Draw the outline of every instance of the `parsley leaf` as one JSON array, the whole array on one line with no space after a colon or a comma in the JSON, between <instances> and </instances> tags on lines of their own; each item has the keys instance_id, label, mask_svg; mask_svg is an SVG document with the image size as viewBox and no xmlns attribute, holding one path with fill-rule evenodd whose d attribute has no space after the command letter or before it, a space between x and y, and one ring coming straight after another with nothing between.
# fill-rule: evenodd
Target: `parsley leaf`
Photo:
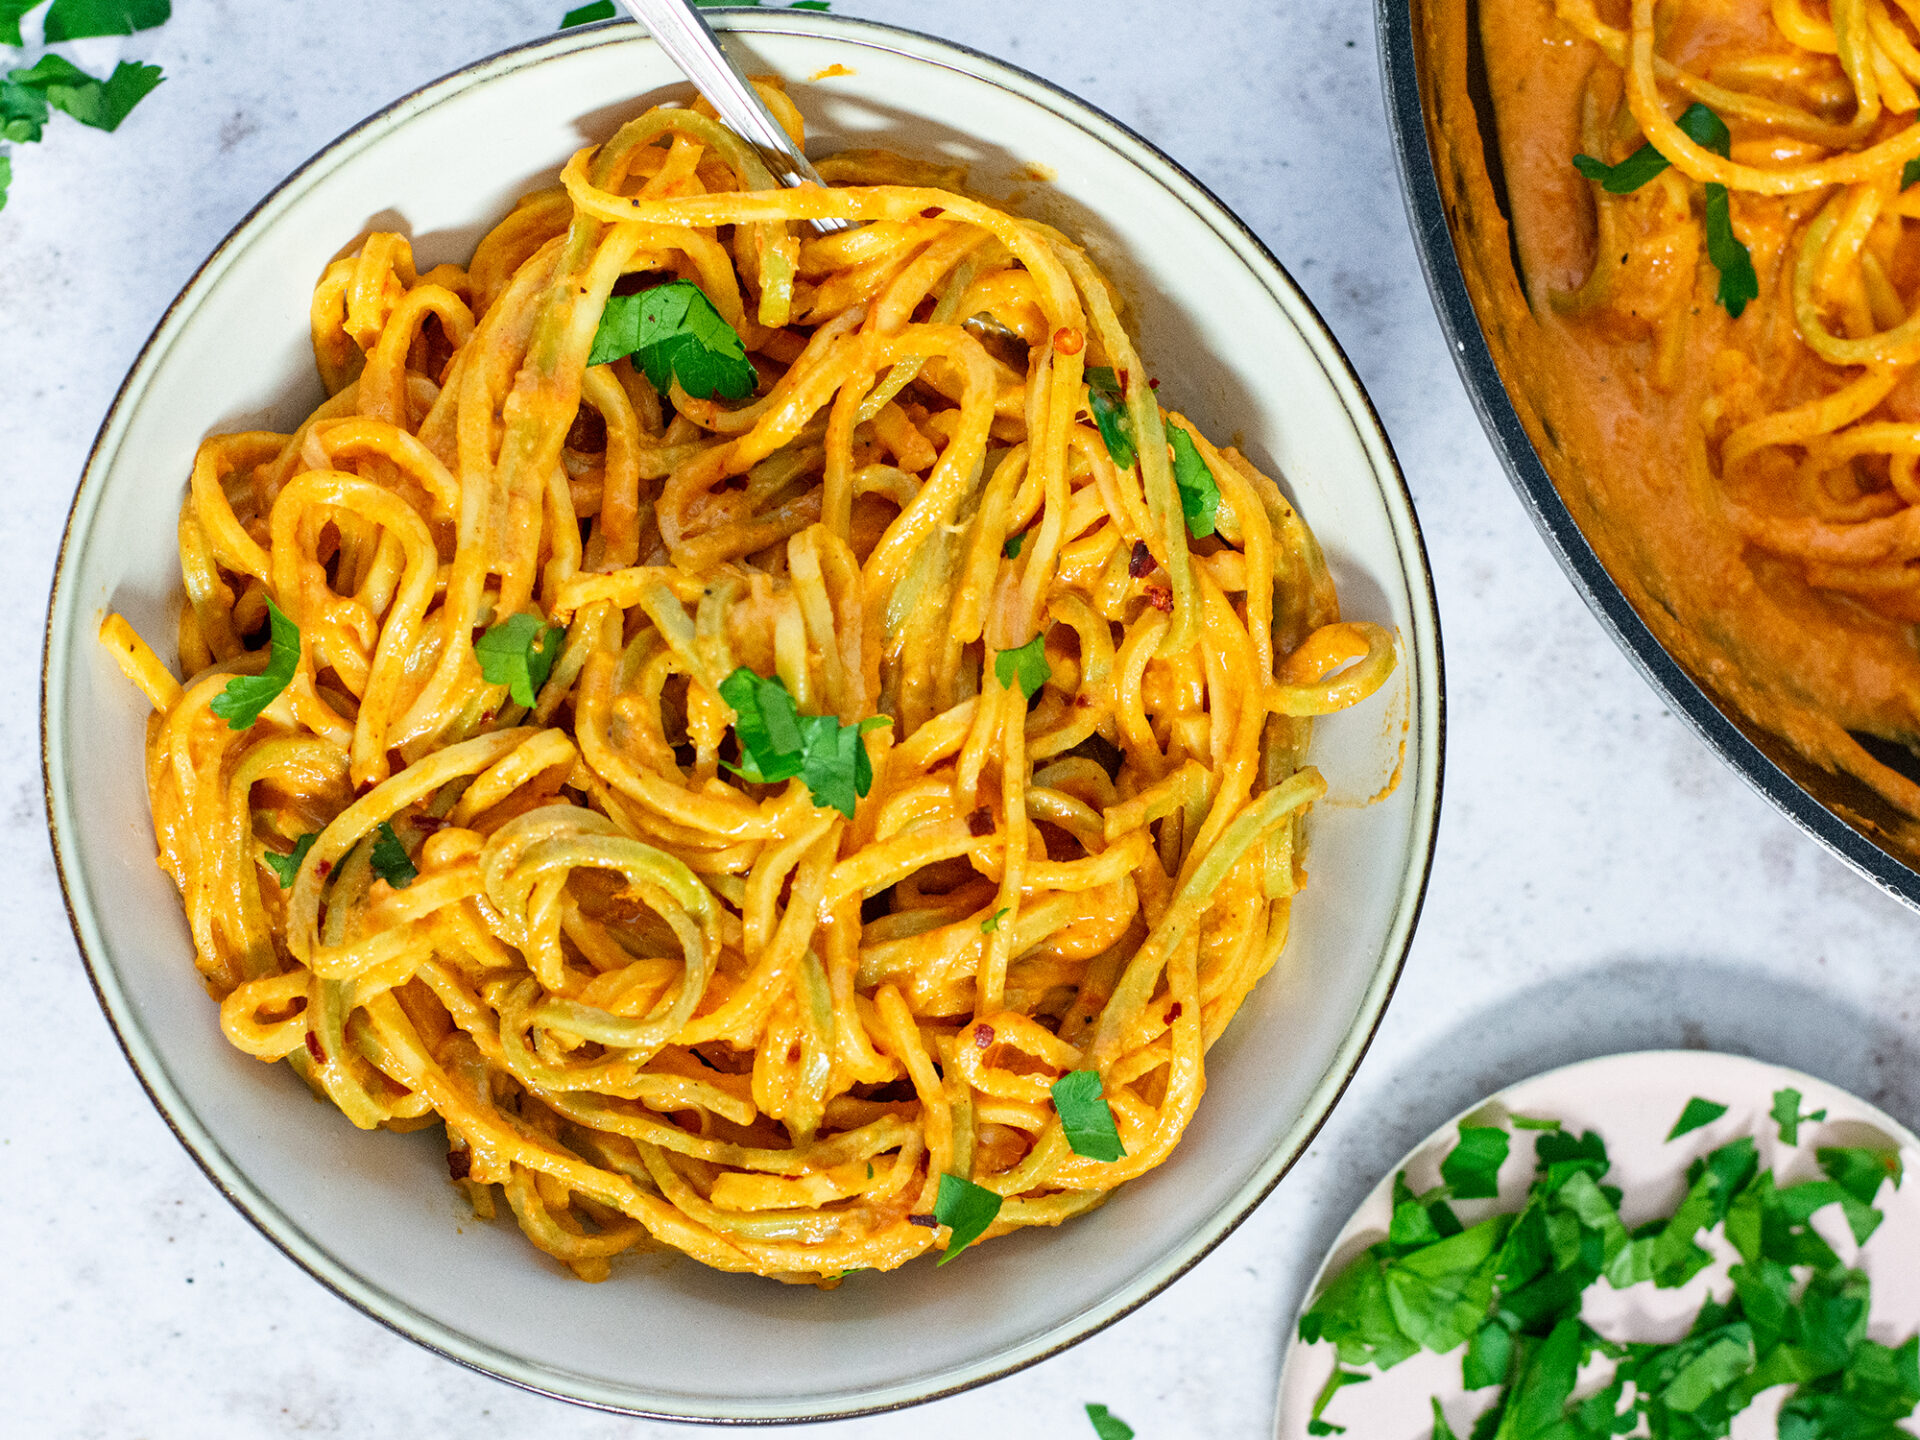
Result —
<instances>
[{"instance_id":1,"label":"parsley leaf","mask_svg":"<svg viewBox=\"0 0 1920 1440\"><path fill-rule=\"evenodd\" d=\"M1441 1163L1441 1176L1457 1199L1495 1198L1498 1193L1497 1175L1509 1152L1509 1138L1504 1130L1493 1127L1474 1127L1462 1125L1459 1131L1459 1141Z\"/></svg>"},{"instance_id":2,"label":"parsley leaf","mask_svg":"<svg viewBox=\"0 0 1920 1440\"><path fill-rule=\"evenodd\" d=\"M954 1259L986 1231L997 1216L1004 1202L1001 1196L958 1176L942 1173L933 1213L937 1220L951 1229L950 1239L938 1264L943 1265Z\"/></svg>"},{"instance_id":3,"label":"parsley leaf","mask_svg":"<svg viewBox=\"0 0 1920 1440\"><path fill-rule=\"evenodd\" d=\"M262 861L278 879L280 888L284 890L292 887L300 867L320 832L310 832L299 839L291 853L283 855L271 850L264 851L261 856Z\"/></svg>"},{"instance_id":4,"label":"parsley leaf","mask_svg":"<svg viewBox=\"0 0 1920 1440\"><path fill-rule=\"evenodd\" d=\"M1906 162L1901 172L1900 188L1902 192L1920 180L1920 159L1914 159Z\"/></svg>"},{"instance_id":5,"label":"parsley leaf","mask_svg":"<svg viewBox=\"0 0 1920 1440\"><path fill-rule=\"evenodd\" d=\"M772 783L800 776L808 786L816 805L833 808L852 820L857 799L868 793L873 782L871 764L860 738L870 730L893 723L887 716L869 717L852 726L843 726L835 716L801 715L781 680L764 678L747 667L739 667L720 684L720 695L735 711L734 730L740 746L740 765L726 767L753 783Z\"/></svg>"},{"instance_id":6,"label":"parsley leaf","mask_svg":"<svg viewBox=\"0 0 1920 1440\"><path fill-rule=\"evenodd\" d=\"M20 84L10 78L0 78L0 137L20 144L40 141L50 109L45 96L39 89Z\"/></svg>"},{"instance_id":7,"label":"parsley leaf","mask_svg":"<svg viewBox=\"0 0 1920 1440\"><path fill-rule=\"evenodd\" d=\"M1002 907L994 912L989 918L981 922L981 930L983 934L991 934L997 932L1003 917L1009 913L1011 907Z\"/></svg>"},{"instance_id":8,"label":"parsley leaf","mask_svg":"<svg viewBox=\"0 0 1920 1440\"><path fill-rule=\"evenodd\" d=\"M1727 1113L1728 1106L1693 1096L1688 1102L1680 1116L1666 1138L1669 1142L1683 1135L1712 1123Z\"/></svg>"},{"instance_id":9,"label":"parsley leaf","mask_svg":"<svg viewBox=\"0 0 1920 1440\"><path fill-rule=\"evenodd\" d=\"M228 681L221 694L215 697L209 707L213 714L227 721L231 730L245 730L257 721L261 713L291 682L297 670L301 651L300 630L277 606L271 597L266 598L270 627L270 658L265 670L257 675L237 675Z\"/></svg>"},{"instance_id":10,"label":"parsley leaf","mask_svg":"<svg viewBox=\"0 0 1920 1440\"><path fill-rule=\"evenodd\" d=\"M1108 1163L1124 1157L1127 1153L1118 1134L1110 1106L1103 1096L1102 1078L1097 1070L1085 1069L1064 1074L1050 1089L1068 1144L1076 1155Z\"/></svg>"},{"instance_id":11,"label":"parsley leaf","mask_svg":"<svg viewBox=\"0 0 1920 1440\"><path fill-rule=\"evenodd\" d=\"M6 204L12 176L11 157L0 153L0 209L4 209Z\"/></svg>"},{"instance_id":12,"label":"parsley leaf","mask_svg":"<svg viewBox=\"0 0 1920 1440\"><path fill-rule=\"evenodd\" d=\"M617 13L614 0L593 0L593 2L568 11L564 15L560 26L562 30L614 18Z\"/></svg>"},{"instance_id":13,"label":"parsley leaf","mask_svg":"<svg viewBox=\"0 0 1920 1440\"><path fill-rule=\"evenodd\" d=\"M1800 1107L1803 1097L1796 1088L1784 1088L1774 1093L1770 1115L1777 1123L1780 1142L1787 1145L1798 1145L1798 1128L1801 1123L1823 1121L1828 1113L1824 1108L1816 1112L1802 1113Z\"/></svg>"},{"instance_id":14,"label":"parsley leaf","mask_svg":"<svg viewBox=\"0 0 1920 1440\"><path fill-rule=\"evenodd\" d=\"M1326 1436L1346 1433L1346 1427L1334 1424L1321 1418L1334 1396L1345 1386L1368 1382L1371 1377L1337 1366L1316 1399L1307 1427L1307 1433L1311 1436Z\"/></svg>"},{"instance_id":15,"label":"parsley leaf","mask_svg":"<svg viewBox=\"0 0 1920 1440\"><path fill-rule=\"evenodd\" d=\"M1005 542L1003 548L1003 553L1008 559L1018 558L1027 537L1026 532L1022 532L1008 538Z\"/></svg>"},{"instance_id":16,"label":"parsley leaf","mask_svg":"<svg viewBox=\"0 0 1920 1440\"><path fill-rule=\"evenodd\" d=\"M109 132L115 130L142 98L162 82L161 68L122 61L106 81L100 81L61 57L49 53L31 68L10 70L7 81L41 92L49 103L84 124Z\"/></svg>"},{"instance_id":17,"label":"parsley leaf","mask_svg":"<svg viewBox=\"0 0 1920 1440\"><path fill-rule=\"evenodd\" d=\"M1010 688L1017 682L1025 698L1030 701L1038 694L1052 674L1044 653L1044 635L1035 635L1029 642L1017 648L998 652L995 658L995 673L1002 686Z\"/></svg>"},{"instance_id":18,"label":"parsley leaf","mask_svg":"<svg viewBox=\"0 0 1920 1440\"><path fill-rule=\"evenodd\" d=\"M45 18L44 33L48 44L90 37L127 35L164 24L171 16L170 0L54 0Z\"/></svg>"},{"instance_id":19,"label":"parsley leaf","mask_svg":"<svg viewBox=\"0 0 1920 1440\"><path fill-rule=\"evenodd\" d=\"M1573 165L1588 179L1595 181L1611 194L1626 194L1637 190L1667 169L1670 162L1650 143L1645 143L1618 164L1610 166L1594 157L1582 154L1574 156ZM1695 143L1725 155L1726 127L1708 107L1696 102L1688 107L1674 123Z\"/></svg>"},{"instance_id":20,"label":"parsley leaf","mask_svg":"<svg viewBox=\"0 0 1920 1440\"><path fill-rule=\"evenodd\" d=\"M1431 1403L1434 1422L1432 1440L1459 1440L1447 1420L1437 1397L1431 1397Z\"/></svg>"},{"instance_id":21,"label":"parsley leaf","mask_svg":"<svg viewBox=\"0 0 1920 1440\"><path fill-rule=\"evenodd\" d=\"M25 43L20 24L21 19L44 0L0 0L0 43L22 48Z\"/></svg>"},{"instance_id":22,"label":"parsley leaf","mask_svg":"<svg viewBox=\"0 0 1920 1440\"><path fill-rule=\"evenodd\" d=\"M1104 1404L1090 1403L1085 1405L1085 1411L1099 1440L1134 1440L1135 1432L1125 1421L1112 1414ZM793 8L804 8L797 5Z\"/></svg>"},{"instance_id":23,"label":"parsley leaf","mask_svg":"<svg viewBox=\"0 0 1920 1440\"><path fill-rule=\"evenodd\" d=\"M486 683L507 685L514 704L533 707L559 654L566 627L545 624L536 616L522 611L494 624L474 645L475 655Z\"/></svg>"},{"instance_id":24,"label":"parsley leaf","mask_svg":"<svg viewBox=\"0 0 1920 1440\"><path fill-rule=\"evenodd\" d=\"M1215 534L1217 514L1221 498L1216 480L1185 429L1178 426L1166 426L1166 434L1173 451L1174 475L1188 529L1197 539Z\"/></svg>"},{"instance_id":25,"label":"parsley leaf","mask_svg":"<svg viewBox=\"0 0 1920 1440\"><path fill-rule=\"evenodd\" d=\"M1137 457L1128 411L1114 370L1110 367L1089 367L1085 372L1091 413L1111 459L1122 470L1131 469Z\"/></svg>"},{"instance_id":26,"label":"parsley leaf","mask_svg":"<svg viewBox=\"0 0 1920 1440\"><path fill-rule=\"evenodd\" d=\"M633 294L609 297L602 314L588 363L597 366L631 354L663 397L675 379L689 396L711 400L716 394L735 401L754 393L759 375L747 357L739 334L723 319L699 287L688 281L676 281Z\"/></svg>"},{"instance_id":27,"label":"parsley leaf","mask_svg":"<svg viewBox=\"0 0 1920 1440\"><path fill-rule=\"evenodd\" d=\"M388 821L382 821L374 829L369 861L374 874L395 888L406 888L417 876L418 872L408 855L404 846Z\"/></svg>"},{"instance_id":28,"label":"parsley leaf","mask_svg":"<svg viewBox=\"0 0 1920 1440\"><path fill-rule=\"evenodd\" d=\"M1738 318L1748 303L1759 297L1759 285L1749 249L1732 230L1728 192L1722 184L1710 183L1706 186L1704 218L1708 253L1720 276L1716 298L1731 317Z\"/></svg>"},{"instance_id":29,"label":"parsley leaf","mask_svg":"<svg viewBox=\"0 0 1920 1440\"><path fill-rule=\"evenodd\" d=\"M1519 1115L1510 1115L1509 1122L1514 1129L1530 1131L1559 1131L1562 1127L1562 1122L1557 1119L1528 1117Z\"/></svg>"}]
</instances>

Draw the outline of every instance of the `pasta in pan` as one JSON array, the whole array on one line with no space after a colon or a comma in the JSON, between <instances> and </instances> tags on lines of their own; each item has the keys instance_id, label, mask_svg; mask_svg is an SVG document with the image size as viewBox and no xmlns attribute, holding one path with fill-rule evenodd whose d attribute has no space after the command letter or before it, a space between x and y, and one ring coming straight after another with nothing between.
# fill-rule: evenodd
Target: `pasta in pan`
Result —
<instances>
[{"instance_id":1,"label":"pasta in pan","mask_svg":"<svg viewBox=\"0 0 1920 1440\"><path fill-rule=\"evenodd\" d=\"M487 1216L501 1194L532 1243L591 1280L633 1246L670 1246L713 1266L817 1285L1024 1226L1058 1224L1168 1157L1202 1096L1206 1052L1285 944L1306 813L1326 787L1304 758L1311 722L1375 691L1396 664L1389 631L1343 620L1315 538L1272 481L1160 405L1096 266L1066 237L965 195L959 174L869 151L826 160L827 189L779 190L752 151L701 106L651 109L516 206L461 267L417 270L405 238L379 233L327 269L313 298L314 353L330 396L294 433L215 435L198 452L181 520L180 681L117 615L101 636L152 702L147 775L161 862L181 890L199 967L233 1045L290 1066L361 1128L445 1125L450 1172ZM767 85L767 100L799 135L791 100ZM859 223L827 236L804 223L825 216Z\"/></svg>"}]
</instances>

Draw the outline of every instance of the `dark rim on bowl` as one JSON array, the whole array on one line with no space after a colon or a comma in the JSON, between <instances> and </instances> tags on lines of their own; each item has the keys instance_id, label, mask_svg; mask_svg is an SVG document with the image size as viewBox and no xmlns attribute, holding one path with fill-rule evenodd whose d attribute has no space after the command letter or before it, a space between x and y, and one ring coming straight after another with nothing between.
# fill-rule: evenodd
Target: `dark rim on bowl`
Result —
<instances>
[{"instance_id":1,"label":"dark rim on bowl","mask_svg":"<svg viewBox=\"0 0 1920 1440\"><path fill-rule=\"evenodd\" d=\"M1280 276L1340 369L1329 379L1347 382L1383 455L1405 511L1417 570L1407 575L1411 598L1422 600L1432 627L1433 719L1430 750L1432 813L1418 837L1413 868L1402 887L1403 930L1380 999L1348 1064L1296 1146L1268 1181L1211 1237L1154 1287L1036 1353L1000 1364L989 1371L912 1397L805 1414L741 1417L679 1414L577 1396L503 1371L435 1342L351 1291L287 1243L251 1200L226 1182L182 1126L143 1067L102 980L101 964L87 947L62 852L50 742L50 671L55 624L74 526L87 481L122 403L166 326L205 274L268 206L344 143L435 90L493 63L547 47L570 51L594 31L620 29L606 39L627 39L625 19L563 32L511 46L449 72L392 101L328 142L282 180L235 224L170 302L129 369L91 445L63 532L52 583L41 670L42 779L54 861L68 918L97 1002L151 1104L209 1181L284 1256L337 1297L398 1335L446 1359L523 1390L586 1408L648 1419L709 1424L759 1425L824 1422L903 1410L996 1381L1061 1353L1130 1314L1187 1273L1239 1227L1303 1155L1347 1090L1376 1034L1402 973L1428 889L1443 789L1445 723L1444 663L1432 573L1409 489L1385 428L1337 339L1291 275L1255 233L1201 181L1137 132L1089 102L1037 75L966 45L903 27L853 17L796 11L714 15L715 28L751 35L834 34L901 57L939 64L895 45L894 37L930 44L974 63L959 73L1018 95L1001 77L1011 77L1067 102L1073 124L1086 116L1115 130L1178 176ZM1416 603L1411 644L1418 644L1421 613ZM362 1281L368 1291L385 1294L372 1282ZM1097 140L1107 138L1082 124Z\"/></svg>"},{"instance_id":2,"label":"dark rim on bowl","mask_svg":"<svg viewBox=\"0 0 1920 1440\"><path fill-rule=\"evenodd\" d=\"M1470 297L1447 218L1427 132L1412 12L1432 0L1376 0L1376 19L1387 110L1409 223L1435 310L1471 402L1513 486L1553 554L1597 618L1643 676L1710 747L1794 823L1875 884L1909 905L1920 906L1920 874L1849 824L1789 774L1668 653L1608 573L1574 519L1537 454L1510 399ZM1468 26L1477 12L1477 0L1468 0Z\"/></svg>"}]
</instances>

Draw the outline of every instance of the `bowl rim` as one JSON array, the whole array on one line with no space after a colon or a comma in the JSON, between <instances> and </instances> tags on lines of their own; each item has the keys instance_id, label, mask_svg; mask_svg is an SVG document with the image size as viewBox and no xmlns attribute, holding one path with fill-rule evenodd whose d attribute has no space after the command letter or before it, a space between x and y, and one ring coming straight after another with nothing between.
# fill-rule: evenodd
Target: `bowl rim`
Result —
<instances>
[{"instance_id":1,"label":"bowl rim","mask_svg":"<svg viewBox=\"0 0 1920 1440\"><path fill-rule=\"evenodd\" d=\"M144 386L154 357L211 270L308 182L351 158L351 150L477 84L581 50L651 37L625 18L553 32L469 62L399 96L330 140L281 180L232 227L169 302L114 395L84 463L56 556L43 641L40 695L42 785L54 862L66 914L96 999L146 1097L209 1182L287 1259L361 1314L443 1358L542 1397L634 1418L710 1424L816 1423L898 1411L987 1384L1059 1354L1138 1309L1198 1264L1247 1219L1309 1147L1348 1087L1375 1035L1404 969L1431 878L1443 792L1446 710L1441 632L1433 576L1410 490L1376 408L1327 323L1282 264L1246 223L1186 169L1124 123L1051 81L972 47L903 26L823 12L739 9L709 13L713 28L749 35L833 37L961 74L1048 109L1144 171L1230 244L1295 325L1347 411L1381 496L1412 608L1405 660L1420 681L1405 719L1415 745L1413 812L1407 826L1409 857L1386 938L1352 1024L1311 1093L1293 1134L1200 1229L1201 1238L1145 1267L1149 1282L1120 1287L1108 1300L996 1354L951 1368L924 1389L900 1384L867 1404L853 1392L815 1397L809 1413L689 1413L618 1400L599 1381L570 1392L558 1373L481 1343L423 1314L328 1253L254 1186L202 1128L194 1106L157 1064L104 943L89 939L91 920L75 897L83 882L69 872L65 806L55 771L67 748L55 731L55 695L64 685L71 650L56 631L71 605L68 567L77 526L90 519L103 478L99 463L127 402Z\"/></svg>"},{"instance_id":2,"label":"bowl rim","mask_svg":"<svg viewBox=\"0 0 1920 1440\"><path fill-rule=\"evenodd\" d=\"M1706 745L1789 820L1878 887L1910 906L1920 909L1920 873L1869 839L1805 789L1750 738L1666 650L1605 568L1548 474L1509 397L1464 279L1429 145L1412 19L1413 0L1375 0L1375 15L1386 108L1405 209L1433 305L1470 402L1510 481L1543 539L1596 618L1638 671Z\"/></svg>"}]
</instances>

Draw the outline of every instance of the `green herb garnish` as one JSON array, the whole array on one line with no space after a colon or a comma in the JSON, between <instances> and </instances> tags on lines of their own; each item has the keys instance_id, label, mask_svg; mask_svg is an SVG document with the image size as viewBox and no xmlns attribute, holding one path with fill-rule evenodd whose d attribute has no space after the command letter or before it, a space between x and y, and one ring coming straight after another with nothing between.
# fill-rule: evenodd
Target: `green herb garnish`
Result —
<instances>
[{"instance_id":1,"label":"green herb garnish","mask_svg":"<svg viewBox=\"0 0 1920 1440\"><path fill-rule=\"evenodd\" d=\"M1543 1119L1511 1114L1509 1122L1515 1130L1530 1131L1556 1131L1561 1129L1562 1123L1559 1119L1547 1118Z\"/></svg>"},{"instance_id":2,"label":"green herb garnish","mask_svg":"<svg viewBox=\"0 0 1920 1440\"><path fill-rule=\"evenodd\" d=\"M1461 1126L1459 1132L1459 1143L1442 1161L1441 1176L1457 1199L1492 1198L1498 1195L1497 1175L1509 1152L1509 1139L1505 1131L1496 1127L1477 1127Z\"/></svg>"},{"instance_id":3,"label":"green herb garnish","mask_svg":"<svg viewBox=\"0 0 1920 1440\"><path fill-rule=\"evenodd\" d=\"M1027 537L1025 532L1021 532L1008 538L1003 545L1003 554L1010 559L1018 557Z\"/></svg>"},{"instance_id":4,"label":"green herb garnish","mask_svg":"<svg viewBox=\"0 0 1920 1440\"><path fill-rule=\"evenodd\" d=\"M1610 166L1594 157L1583 154L1575 155L1573 163L1583 176L1598 183L1611 194L1626 194L1637 190L1666 170L1671 163L1648 141L1619 163ZM1702 104L1693 103L1674 122L1682 132L1703 148L1718 149L1718 143L1724 143L1726 128L1714 112Z\"/></svg>"},{"instance_id":5,"label":"green herb garnish","mask_svg":"<svg viewBox=\"0 0 1920 1440\"><path fill-rule=\"evenodd\" d=\"M277 606L271 597L266 597L270 628L270 656L266 668L258 675L235 675L209 705L212 713L227 721L231 730L245 730L255 723L262 712L291 682L297 670L301 651L300 630Z\"/></svg>"},{"instance_id":6,"label":"green herb garnish","mask_svg":"<svg viewBox=\"0 0 1920 1440\"><path fill-rule=\"evenodd\" d=\"M25 43L20 23L23 16L41 4L44 0L0 0L0 43L20 48Z\"/></svg>"},{"instance_id":7,"label":"green herb garnish","mask_svg":"<svg viewBox=\"0 0 1920 1440\"><path fill-rule=\"evenodd\" d=\"M1125 1421L1112 1414L1104 1404L1090 1403L1085 1405L1085 1411L1099 1440L1134 1440L1135 1432Z\"/></svg>"},{"instance_id":8,"label":"green herb garnish","mask_svg":"<svg viewBox=\"0 0 1920 1440\"><path fill-rule=\"evenodd\" d=\"M85 124L111 133L142 99L164 79L159 67L122 61L106 81L98 80L60 56L48 54L31 68L11 70L6 77L11 85L40 92L52 107Z\"/></svg>"},{"instance_id":9,"label":"green herb garnish","mask_svg":"<svg viewBox=\"0 0 1920 1440\"><path fill-rule=\"evenodd\" d=\"M163 24L171 17L170 0L54 0L44 21L44 37L49 44L90 37L128 35Z\"/></svg>"},{"instance_id":10,"label":"green herb garnish","mask_svg":"<svg viewBox=\"0 0 1920 1440\"><path fill-rule=\"evenodd\" d=\"M998 652L994 663L995 673L1003 687L1011 688L1017 682L1025 698L1030 701L1038 694L1052 673L1044 655L1044 635L1037 635L1018 648Z\"/></svg>"},{"instance_id":11,"label":"green herb garnish","mask_svg":"<svg viewBox=\"0 0 1920 1440\"><path fill-rule=\"evenodd\" d=\"M1216 480L1185 429L1176 425L1168 425L1165 432L1172 447L1174 475L1188 529L1197 539L1215 534L1217 514L1221 498Z\"/></svg>"},{"instance_id":12,"label":"green herb garnish","mask_svg":"<svg viewBox=\"0 0 1920 1440\"><path fill-rule=\"evenodd\" d=\"M740 748L740 765L727 767L753 783L771 783L800 776L808 786L816 805L833 808L852 820L857 799L869 793L873 771L861 737L871 730L892 723L887 716L868 717L853 725L842 725L836 716L801 715L781 680L763 678L749 668L739 667L720 684L720 696L735 710L735 732Z\"/></svg>"},{"instance_id":13,"label":"green herb garnish","mask_svg":"<svg viewBox=\"0 0 1920 1440\"><path fill-rule=\"evenodd\" d=\"M284 890L292 887L300 867L318 836L318 832L311 832L300 837L291 853L283 855L269 849L262 853L261 860L278 879L280 888Z\"/></svg>"},{"instance_id":14,"label":"green herb garnish","mask_svg":"<svg viewBox=\"0 0 1920 1440\"><path fill-rule=\"evenodd\" d=\"M1688 1102L1666 1138L1668 1143L1687 1133L1713 1123L1727 1112L1728 1106L1693 1096Z\"/></svg>"},{"instance_id":15,"label":"green herb garnish","mask_svg":"<svg viewBox=\"0 0 1920 1440\"><path fill-rule=\"evenodd\" d=\"M995 933L999 930L1001 921L1010 911L1010 907L1002 907L994 912L989 918L981 922L981 931L985 934Z\"/></svg>"},{"instance_id":16,"label":"green herb garnish","mask_svg":"<svg viewBox=\"0 0 1920 1440\"><path fill-rule=\"evenodd\" d=\"M1906 162L1901 172L1900 188L1902 192L1920 180L1920 159L1913 159Z\"/></svg>"},{"instance_id":17,"label":"green herb garnish","mask_svg":"<svg viewBox=\"0 0 1920 1440\"><path fill-rule=\"evenodd\" d=\"M560 30L615 18L617 13L614 0L596 0L590 3L568 11L563 17Z\"/></svg>"},{"instance_id":18,"label":"green herb garnish","mask_svg":"<svg viewBox=\"0 0 1920 1440\"><path fill-rule=\"evenodd\" d=\"M726 322L698 286L688 281L676 281L630 295L610 297L603 311L589 358L589 365L606 364L630 354L662 396L676 380L687 395L695 398L740 400L754 392L759 376L746 354L739 334Z\"/></svg>"},{"instance_id":19,"label":"green herb garnish","mask_svg":"<svg viewBox=\"0 0 1920 1440\"><path fill-rule=\"evenodd\" d=\"M1371 1377L1359 1372L1337 1366L1317 1397L1306 1429L1310 1436L1326 1436L1346 1433L1346 1427L1326 1421L1321 1417L1335 1395L1346 1386L1368 1382Z\"/></svg>"},{"instance_id":20,"label":"green herb garnish","mask_svg":"<svg viewBox=\"0 0 1920 1440\"><path fill-rule=\"evenodd\" d=\"M19 143L37 142L42 138L44 127L49 115L49 105L42 91L6 78L0 78L0 138Z\"/></svg>"},{"instance_id":21,"label":"green herb garnish","mask_svg":"<svg viewBox=\"0 0 1920 1440\"><path fill-rule=\"evenodd\" d=\"M514 704L526 707L534 706L559 654L566 627L546 624L536 616L522 611L496 623L473 645L483 678L490 684L507 685Z\"/></svg>"},{"instance_id":22,"label":"green herb garnish","mask_svg":"<svg viewBox=\"0 0 1920 1440\"><path fill-rule=\"evenodd\" d=\"M1781 1144L1798 1145L1798 1129L1800 1124L1825 1120L1827 1113L1825 1109L1809 1113L1802 1113L1800 1107L1803 1097L1796 1088L1784 1088L1775 1092L1770 1113L1778 1126L1778 1133Z\"/></svg>"},{"instance_id":23,"label":"green herb garnish","mask_svg":"<svg viewBox=\"0 0 1920 1440\"><path fill-rule=\"evenodd\" d=\"M938 1264L943 1265L954 1259L986 1231L997 1216L1004 1202L1001 1196L958 1176L942 1173L934 1209L934 1218L951 1230L949 1241Z\"/></svg>"},{"instance_id":24,"label":"green herb garnish","mask_svg":"<svg viewBox=\"0 0 1920 1440\"><path fill-rule=\"evenodd\" d=\"M370 867L376 876L395 888L406 888L417 876L418 872L401 841L389 822L383 820L374 828L372 845L369 856Z\"/></svg>"},{"instance_id":25,"label":"green herb garnish","mask_svg":"<svg viewBox=\"0 0 1920 1440\"><path fill-rule=\"evenodd\" d=\"M1137 457L1130 418L1115 371L1110 367L1090 367L1084 372L1089 394L1089 407L1110 457L1121 470L1131 469Z\"/></svg>"},{"instance_id":26,"label":"green herb garnish","mask_svg":"<svg viewBox=\"0 0 1920 1440\"><path fill-rule=\"evenodd\" d=\"M1096 1069L1070 1071L1052 1085L1051 1094L1068 1144L1076 1155L1109 1163L1124 1157L1126 1152L1118 1133L1109 1103L1103 1096L1101 1076Z\"/></svg>"}]
</instances>

